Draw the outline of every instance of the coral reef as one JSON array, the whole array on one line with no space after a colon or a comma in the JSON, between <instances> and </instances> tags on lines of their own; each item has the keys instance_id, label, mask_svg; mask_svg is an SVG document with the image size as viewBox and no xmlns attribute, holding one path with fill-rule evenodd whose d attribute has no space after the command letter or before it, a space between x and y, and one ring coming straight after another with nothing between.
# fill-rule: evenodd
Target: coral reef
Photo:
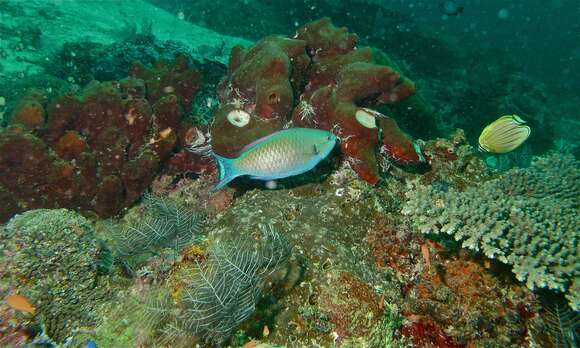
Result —
<instances>
[{"instance_id":1,"label":"coral reef","mask_svg":"<svg viewBox=\"0 0 580 348\"><path fill-rule=\"evenodd\" d=\"M406 187L400 183L421 175L408 173L403 176L386 178L383 184L374 187L359 179L347 163L343 162L335 172L320 182L275 190L250 190L240 196L234 196L236 189L226 188L217 197L209 196L212 177L173 179L165 174L155 182L154 191L182 204L190 210L207 212L212 218L207 220L208 239L197 239L170 262L161 266L159 256L151 257L132 279L133 285L123 291L122 310L111 309L106 315L110 320L97 328L96 343L104 346L149 345L191 346L192 342L208 345L204 340L213 337L202 324L198 333L184 327L189 308L207 308L189 306L193 291L209 290L203 281L193 283L201 274L198 267L214 266L213 250L215 246L228 251L232 241L261 244L263 232L256 226L269 224L294 247L291 257L262 283L261 300L255 301L252 292L248 292L249 308L253 313L242 322L227 320L222 325L238 327L236 333L221 344L234 346L257 343L284 346L305 346L310 345L351 347L376 346L384 342L393 347L410 345L440 347L498 346L520 347L526 339L526 329L539 314L533 303L533 295L525 286L496 277L494 268L454 246L433 242L414 232L399 212L406 199ZM424 144L433 172L423 181L444 190L453 186L464 187L473 181L490 179L488 175L477 171L486 167L469 150L460 131L449 139L438 139ZM137 206L130 214L135 221L143 218L141 209ZM218 312L209 319L221 317ZM200 321L189 321L193 327ZM211 267L205 274L213 275ZM213 291L201 291L212 296ZM449 178L446 184L439 181ZM233 287L232 294L240 289Z\"/></svg>"},{"instance_id":2,"label":"coral reef","mask_svg":"<svg viewBox=\"0 0 580 348\"><path fill-rule=\"evenodd\" d=\"M112 216L138 199L167 161L176 156L171 163L172 171L206 171L211 167L203 156L184 152L175 154L174 149L179 145L184 146L194 139L186 137L192 126L182 121L185 110L190 110L192 100L200 84L198 71L189 67L185 57L177 57L174 62L162 61L149 70L137 62L131 69L133 76L124 80L89 84L80 94L66 94L53 98L45 105L36 97L28 97L14 109L11 126L1 131L0 142L0 170L5 174L0 177L0 192L9 202L1 208L0 217L5 220L15 213L26 209L62 207L94 211L101 216Z\"/></svg>"},{"instance_id":3,"label":"coral reef","mask_svg":"<svg viewBox=\"0 0 580 348\"><path fill-rule=\"evenodd\" d=\"M183 325L208 342L219 344L227 340L237 327L253 314L261 295L263 284L267 276L289 258L290 248L287 241L270 226L261 226L260 248L256 248L253 240L239 240L229 244L217 243L209 250L207 259L201 264L188 288L184 290L182 301L186 311L180 318Z\"/></svg>"},{"instance_id":4,"label":"coral reef","mask_svg":"<svg viewBox=\"0 0 580 348\"><path fill-rule=\"evenodd\" d=\"M158 253L165 248L171 248L175 254L179 254L183 249L191 244L199 235L202 223L201 217L192 211L170 200L160 196L146 195L144 199L144 216L139 216L139 221L115 233L117 257L132 268L144 260Z\"/></svg>"},{"instance_id":5,"label":"coral reef","mask_svg":"<svg viewBox=\"0 0 580 348\"><path fill-rule=\"evenodd\" d=\"M433 11L439 25L438 4L396 7L374 0L264 2L251 0L223 7L224 1L136 0L139 4L76 2L22 5L16 0L1 1L0 81L0 222L11 221L0 227L0 345L85 346L90 338L100 347L406 347L461 348L486 347L574 347L578 345L580 270L578 261L580 174L577 146L577 101L569 86L551 90L522 73L520 58L464 40L486 30L479 24L448 38L444 32L463 20L449 17L440 30L425 33L406 12ZM308 175L279 181L276 187L261 191L253 181L242 179L244 192L229 187L212 194L212 151L231 158L253 140L287 127L319 128L335 133L341 142L335 154ZM507 155L481 155L471 146L485 123L505 113L516 113L530 123L534 136L523 146ZM257 43L221 36L186 23L193 19L226 33L251 34ZM13 296L29 301L37 312L14 307ZM573 76L563 69L549 78L560 83ZM562 152L538 159L551 145ZM318 15L332 16L337 28L327 17L300 26ZM156 1L172 11L151 11ZM562 139L552 144L552 125ZM405 131L431 140L413 140ZM291 36L265 35L295 31Z\"/></svg>"},{"instance_id":6,"label":"coral reef","mask_svg":"<svg viewBox=\"0 0 580 348\"><path fill-rule=\"evenodd\" d=\"M356 175L347 165L320 184L309 184L289 189L270 191L251 190L235 200L234 204L210 222L211 230L224 237L253 233L252 223L272 223L294 246L295 260L290 260L289 271L276 291L284 295L264 309L258 309L257 315L269 325L270 335L262 340L273 344L299 346L311 344L361 347L382 338L373 335L383 327L386 307L391 309L391 315L404 317L401 326L393 325L380 333L393 340L407 339L435 347L435 335L425 334L431 328L445 335L442 341L459 345L486 343L492 345L515 347L525 339L525 333L519 330L527 324L517 310L531 300L530 292L516 284L508 289L487 269L463 254L461 258L445 256L446 252L432 246L403 223L397 207L404 202L406 188L396 179L392 178L376 188L356 179ZM421 244L427 244L431 250L431 267L425 267ZM249 334L260 336L256 326L241 326ZM492 327L496 328L482 335L482 328ZM479 275L482 281L472 282L474 275ZM383 217L387 213L394 215L390 221ZM504 313L497 310L506 306Z\"/></svg>"},{"instance_id":7,"label":"coral reef","mask_svg":"<svg viewBox=\"0 0 580 348\"><path fill-rule=\"evenodd\" d=\"M93 229L89 221L76 213L65 209L53 210L40 209L29 211L15 217L8 223L2 237L6 242L2 263L12 284L16 287L18 292L28 298L36 309L36 321L43 326L43 333L53 341L60 344L66 341L78 328L94 325L98 319L95 312L99 305L104 302L107 292L98 269L104 253L104 245L95 239Z\"/></svg>"},{"instance_id":8,"label":"coral reef","mask_svg":"<svg viewBox=\"0 0 580 348\"><path fill-rule=\"evenodd\" d=\"M291 249L287 241L272 226L261 225L253 239L246 236L226 241L216 241L202 258L193 258L196 266L191 270L186 270L191 275L186 278L184 287L175 291L170 295L166 292L160 293L153 292L147 302L147 308L150 328L156 332L161 332L161 340L173 345L183 337L189 337L194 340L215 346L220 346L229 339L237 328L253 314L262 296L265 280L289 258Z\"/></svg>"},{"instance_id":9,"label":"coral reef","mask_svg":"<svg viewBox=\"0 0 580 348\"><path fill-rule=\"evenodd\" d=\"M466 252L454 252L457 248L450 245L439 244L414 233L412 228L395 215L378 221L377 227L370 231L367 240L379 269L392 269L401 283L401 290L404 301L399 304L400 312L406 320L401 329L401 334L409 339L416 346L453 347L463 347L473 345L482 345L514 347L519 346L526 336L521 327L528 325L527 318L520 313L526 310L535 313L532 309L528 309L533 298L525 288L521 289L517 284L507 286L495 277L490 268L473 258Z\"/></svg>"},{"instance_id":10,"label":"coral reef","mask_svg":"<svg viewBox=\"0 0 580 348\"><path fill-rule=\"evenodd\" d=\"M289 125L323 129L334 131L341 140L341 151L344 157L362 179L375 185L379 179L378 157L384 155L396 162L404 164L417 164L424 161L420 150L390 117L366 108L384 104L394 104L413 94L415 85L393 68L393 64L383 52L369 48L356 48L357 37L343 29L335 28L327 17L301 27L293 38L269 36L261 40L249 49L235 48L230 59L229 74L220 85L220 100L222 105L217 111L211 129L213 150L218 154L230 157L237 155L241 148L256 139Z\"/></svg>"},{"instance_id":11,"label":"coral reef","mask_svg":"<svg viewBox=\"0 0 580 348\"><path fill-rule=\"evenodd\" d=\"M541 342L542 346L549 346L570 348L577 347L580 342L580 333L578 329L580 326L580 312L571 310L566 300L557 294L542 290L539 294L539 302L544 313L539 324L533 327L530 333L535 342Z\"/></svg>"},{"instance_id":12,"label":"coral reef","mask_svg":"<svg viewBox=\"0 0 580 348\"><path fill-rule=\"evenodd\" d=\"M434 187L411 184L407 193L408 201L401 211L412 218L412 223L419 232L432 234L445 233L450 234L466 248L481 252L487 256L511 265L518 280L525 282L530 289L547 288L565 292L572 308L578 310L580 306L577 292L573 290L580 274L578 252L580 219L577 213L580 194L580 164L570 156L562 157L556 153L539 160L530 168L510 170L498 179L488 181L476 187L470 187L461 192L451 187L446 193Z\"/></svg>"}]
</instances>

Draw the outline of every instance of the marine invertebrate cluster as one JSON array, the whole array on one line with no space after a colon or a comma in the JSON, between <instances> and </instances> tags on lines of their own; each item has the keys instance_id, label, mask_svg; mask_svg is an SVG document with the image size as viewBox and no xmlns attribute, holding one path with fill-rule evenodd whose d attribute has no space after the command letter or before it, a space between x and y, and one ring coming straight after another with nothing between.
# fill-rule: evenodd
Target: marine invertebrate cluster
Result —
<instances>
[{"instance_id":1,"label":"marine invertebrate cluster","mask_svg":"<svg viewBox=\"0 0 580 348\"><path fill-rule=\"evenodd\" d=\"M199 215L165 198L146 194L144 201L145 215L136 225L131 225L116 234L118 256L130 265L136 263L145 256L149 256L164 248L171 248L175 253L179 253L183 248L189 245L199 236L202 220Z\"/></svg>"},{"instance_id":2,"label":"marine invertebrate cluster","mask_svg":"<svg viewBox=\"0 0 580 348\"><path fill-rule=\"evenodd\" d=\"M112 216L138 199L164 165L174 156L179 155L178 160L171 162L173 170L196 170L194 163L202 156L173 152L177 145L185 145L187 131L192 126L182 123L183 110L189 110L191 101L200 84L199 73L189 66L185 57L178 57L174 62L162 61L150 70L137 63L132 69L132 77L124 80L89 84L80 94L66 94L54 98L46 104L37 98L26 98L13 112L12 125L0 133L0 170L3 174L0 178L0 195L7 203L0 208L0 218L5 220L15 213L26 209L62 207L94 211L101 216ZM180 166L187 161L187 168Z\"/></svg>"},{"instance_id":3,"label":"marine invertebrate cluster","mask_svg":"<svg viewBox=\"0 0 580 348\"><path fill-rule=\"evenodd\" d=\"M202 260L196 260L197 267L178 300L180 307L176 310L168 294L154 296L147 304L152 327L164 332L163 340L170 341L184 335L195 336L203 343L219 345L226 341L241 324L253 314L260 298L266 277L289 258L291 250L287 240L270 225L260 225L259 240L241 237L233 240L215 242Z\"/></svg>"},{"instance_id":4,"label":"marine invertebrate cluster","mask_svg":"<svg viewBox=\"0 0 580 348\"><path fill-rule=\"evenodd\" d=\"M576 347L580 341L580 333L578 329L580 326L580 312L571 310L564 299L549 292L542 292L540 295L540 302L545 314L541 317L544 325L539 328L542 331L538 332L538 328L531 332L534 341L539 343L543 335L550 343L557 347L564 347L569 348Z\"/></svg>"},{"instance_id":5,"label":"marine invertebrate cluster","mask_svg":"<svg viewBox=\"0 0 580 348\"><path fill-rule=\"evenodd\" d=\"M98 265L103 254L104 245L95 239L93 229L89 221L77 213L64 209L52 210L40 209L28 211L13 218L8 224L2 236L7 244L2 263L10 280L15 284L19 292L28 298L36 309L36 318L43 327L45 335L57 343L62 343L73 334L76 328L93 325L97 320L94 310L104 299L107 292L99 274Z\"/></svg>"},{"instance_id":6,"label":"marine invertebrate cluster","mask_svg":"<svg viewBox=\"0 0 580 348\"><path fill-rule=\"evenodd\" d=\"M481 252L487 256L511 265L518 280L525 282L530 289L547 288L565 292L572 308L578 310L580 306L577 289L580 272L578 253L580 218L577 214L580 194L580 165L573 157L554 154L540 160L528 169L518 169L506 172L501 178L488 181L476 187L470 187L461 192L451 187L445 192L431 186L412 185L407 192L407 200L402 212L412 218L412 222L416 229L423 233L448 233L462 243L463 247Z\"/></svg>"},{"instance_id":7,"label":"marine invertebrate cluster","mask_svg":"<svg viewBox=\"0 0 580 348\"><path fill-rule=\"evenodd\" d=\"M340 146L342 154L361 178L374 185L379 179L377 157L385 155L397 162L407 164L418 164L424 160L419 149L391 118L367 108L383 104L394 104L413 94L415 85L393 68L393 64L383 52L369 48L356 48L357 37L344 29L334 27L327 17L300 27L294 37L268 36L249 49L235 48L232 52L228 75L219 88L221 106L215 114L215 120L211 128L213 149L217 154L228 157L235 157L242 147L255 140L287 126L317 128L333 131L341 140Z\"/></svg>"},{"instance_id":8,"label":"marine invertebrate cluster","mask_svg":"<svg viewBox=\"0 0 580 348\"><path fill-rule=\"evenodd\" d=\"M250 239L241 239L225 245L218 243L210 250L209 257L203 264L199 264L199 269L189 287L186 289L182 300L186 310L182 317L184 326L210 342L222 342L230 336L236 328L254 312L261 294L264 279L290 256L290 249L287 241L271 226L260 226L262 244L258 247L254 246L254 241Z\"/></svg>"}]
</instances>

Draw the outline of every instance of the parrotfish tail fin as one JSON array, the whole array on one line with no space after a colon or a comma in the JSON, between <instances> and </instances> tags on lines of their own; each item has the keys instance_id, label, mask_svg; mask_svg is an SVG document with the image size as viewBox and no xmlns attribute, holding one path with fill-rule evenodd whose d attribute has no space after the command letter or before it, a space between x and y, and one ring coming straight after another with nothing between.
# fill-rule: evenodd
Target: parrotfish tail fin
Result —
<instances>
[{"instance_id":1,"label":"parrotfish tail fin","mask_svg":"<svg viewBox=\"0 0 580 348\"><path fill-rule=\"evenodd\" d=\"M211 192L216 192L222 188L226 185L231 181L240 175L235 168L234 163L234 159L226 158L218 155L212 152L212 154L216 161L219 171L219 182L212 188Z\"/></svg>"}]
</instances>

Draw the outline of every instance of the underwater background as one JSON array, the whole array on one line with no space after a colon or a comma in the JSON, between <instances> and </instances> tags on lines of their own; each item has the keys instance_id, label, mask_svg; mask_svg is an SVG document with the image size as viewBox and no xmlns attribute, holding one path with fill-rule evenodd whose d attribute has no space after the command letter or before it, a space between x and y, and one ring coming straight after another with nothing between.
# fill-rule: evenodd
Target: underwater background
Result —
<instances>
[{"instance_id":1,"label":"underwater background","mask_svg":"<svg viewBox=\"0 0 580 348\"><path fill-rule=\"evenodd\" d=\"M573 0L528 1L472 0L323 0L311 1L211 0L0 0L0 347L467 347L578 347L580 310L580 2Z\"/></svg>"}]
</instances>

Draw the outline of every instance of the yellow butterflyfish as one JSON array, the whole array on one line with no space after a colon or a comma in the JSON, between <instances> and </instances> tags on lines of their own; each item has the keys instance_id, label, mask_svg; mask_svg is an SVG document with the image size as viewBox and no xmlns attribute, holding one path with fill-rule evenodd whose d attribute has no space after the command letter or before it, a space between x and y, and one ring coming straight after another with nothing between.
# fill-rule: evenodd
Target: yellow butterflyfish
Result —
<instances>
[{"instance_id":1,"label":"yellow butterflyfish","mask_svg":"<svg viewBox=\"0 0 580 348\"><path fill-rule=\"evenodd\" d=\"M502 154L512 151L521 145L531 134L531 128L524 123L526 122L516 115L504 115L484 128L479 138L479 147L480 151Z\"/></svg>"}]
</instances>

